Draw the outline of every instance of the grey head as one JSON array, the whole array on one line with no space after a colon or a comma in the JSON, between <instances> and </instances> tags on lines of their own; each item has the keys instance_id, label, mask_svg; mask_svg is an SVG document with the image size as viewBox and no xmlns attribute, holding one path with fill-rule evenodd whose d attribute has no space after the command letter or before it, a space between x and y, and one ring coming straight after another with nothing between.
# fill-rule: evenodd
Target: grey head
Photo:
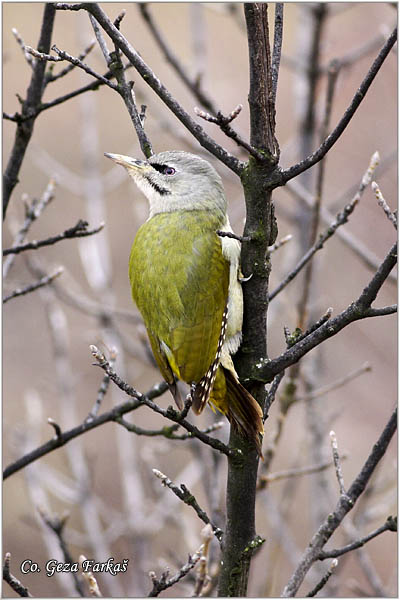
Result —
<instances>
[{"instance_id":1,"label":"grey head","mask_svg":"<svg viewBox=\"0 0 400 600\"><path fill-rule=\"evenodd\" d=\"M140 189L148 199L150 207L150 218L158 213L187 210L211 210L226 214L226 201L221 178L213 167L205 160L193 154L182 151L166 151L151 156L148 160L138 160L122 155L105 153L105 155L124 167Z\"/></svg>"}]
</instances>

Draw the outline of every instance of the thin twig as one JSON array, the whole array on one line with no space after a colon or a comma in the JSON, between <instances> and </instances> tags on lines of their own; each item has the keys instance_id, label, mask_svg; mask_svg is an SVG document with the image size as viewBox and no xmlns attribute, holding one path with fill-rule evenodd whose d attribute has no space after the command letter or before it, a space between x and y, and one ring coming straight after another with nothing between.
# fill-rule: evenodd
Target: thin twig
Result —
<instances>
[{"instance_id":1,"label":"thin twig","mask_svg":"<svg viewBox=\"0 0 400 600\"><path fill-rule=\"evenodd\" d=\"M27 587L24 586L10 571L10 564L11 556L10 552L6 552L5 557L3 568L3 580L7 582L10 586L19 596L24 597L32 597Z\"/></svg>"},{"instance_id":2,"label":"thin twig","mask_svg":"<svg viewBox=\"0 0 400 600\"><path fill-rule=\"evenodd\" d=\"M217 230L216 232L219 237L226 237L237 240L237 241L241 242L246 241L250 241L250 238L246 236L247 237L240 236L235 234L234 232L228 231Z\"/></svg>"},{"instance_id":3,"label":"thin twig","mask_svg":"<svg viewBox=\"0 0 400 600\"><path fill-rule=\"evenodd\" d=\"M181 434L177 434L173 433L179 428L179 424L175 424L171 426L153 430L141 428L127 421L122 417L115 420L118 423L130 432L140 435L151 437L156 437L160 436L169 439L179 440L183 441L189 439L193 439L194 436L189 432ZM220 429L225 424L221 421L200 430L203 433L207 434Z\"/></svg>"},{"instance_id":4,"label":"thin twig","mask_svg":"<svg viewBox=\"0 0 400 600\"><path fill-rule=\"evenodd\" d=\"M52 73L52 71L48 70L45 76L47 84L48 83L55 81L65 76L71 72L77 65L72 64L68 64L65 68L61 70L57 73ZM78 56L78 60L83 61L95 46L95 40L92 40L86 47Z\"/></svg>"},{"instance_id":5,"label":"thin twig","mask_svg":"<svg viewBox=\"0 0 400 600\"><path fill-rule=\"evenodd\" d=\"M227 166L237 174L241 173L245 165L235 157L229 153L221 146L215 142L183 108L155 75L151 69L115 26L97 3L90 3L84 4L80 3L79 5L73 5L75 10L85 9L93 15L106 32L134 66L144 80L170 109L173 113L194 136L199 142L204 147L217 157Z\"/></svg>"},{"instance_id":6,"label":"thin twig","mask_svg":"<svg viewBox=\"0 0 400 600\"><path fill-rule=\"evenodd\" d=\"M95 18L89 13L89 19L93 28L96 38L102 52L104 58L108 67L110 66L111 58L104 38L99 27Z\"/></svg>"},{"instance_id":7,"label":"thin twig","mask_svg":"<svg viewBox=\"0 0 400 600\"><path fill-rule=\"evenodd\" d=\"M102 597L97 581L92 571L87 568L89 562L85 556L81 555L79 558L79 561L83 576L87 583L89 588L89 592L90 596L98 597Z\"/></svg>"},{"instance_id":8,"label":"thin twig","mask_svg":"<svg viewBox=\"0 0 400 600\"><path fill-rule=\"evenodd\" d=\"M173 576L169 578L169 569L163 572L159 579L158 579L152 570L149 574L153 584L153 588L148 595L150 597L157 597L160 592L174 585L189 573L194 568L201 558L202 550L202 545L199 550L192 555L189 554L187 563L181 567L181 569Z\"/></svg>"},{"instance_id":9,"label":"thin twig","mask_svg":"<svg viewBox=\"0 0 400 600\"><path fill-rule=\"evenodd\" d=\"M379 309L371 309L371 304L376 298L379 291L397 262L397 243L390 250L375 274L366 286L358 299L353 302L337 316L329 319L320 327L315 331L291 347L278 357L267 361L260 361L259 365L256 365L257 371L257 378L261 381L270 382L275 375L298 361L313 348L336 334L351 323L361 319L378 316L380 315Z\"/></svg>"},{"instance_id":10,"label":"thin twig","mask_svg":"<svg viewBox=\"0 0 400 600\"><path fill-rule=\"evenodd\" d=\"M211 579L208 573L208 563L209 555L210 543L213 538L213 533L211 525L207 524L201 531L202 545L202 554L199 563L199 567L195 585L192 597L204 596L207 590L208 584L210 583Z\"/></svg>"},{"instance_id":11,"label":"thin twig","mask_svg":"<svg viewBox=\"0 0 400 600\"><path fill-rule=\"evenodd\" d=\"M306 330L307 331L302 332L300 328L296 328L296 330L291 334L287 327L284 328L284 332L287 345L288 349L307 337L318 329L325 323L330 319L333 313L333 308L329 307L321 317Z\"/></svg>"},{"instance_id":12,"label":"thin twig","mask_svg":"<svg viewBox=\"0 0 400 600\"><path fill-rule=\"evenodd\" d=\"M315 587L307 594L306 593L306 597L314 597L326 584L330 578L334 571L338 565L338 563L337 559L334 559L331 564L331 565L328 570L321 579Z\"/></svg>"},{"instance_id":13,"label":"thin twig","mask_svg":"<svg viewBox=\"0 0 400 600\"><path fill-rule=\"evenodd\" d=\"M194 109L195 113L201 118L220 127L227 137L229 137L235 141L237 145L243 147L250 155L254 156L257 160L261 161L265 160L265 156L250 144L243 139L229 124L236 118L243 108L240 103L236 108L231 111L228 116L224 116L219 110L215 116L214 116L196 107Z\"/></svg>"},{"instance_id":14,"label":"thin twig","mask_svg":"<svg viewBox=\"0 0 400 600\"><path fill-rule=\"evenodd\" d=\"M397 217L390 209L377 183L374 181L370 184L374 192L379 205L383 210L390 221L391 221L397 231Z\"/></svg>"},{"instance_id":15,"label":"thin twig","mask_svg":"<svg viewBox=\"0 0 400 600\"><path fill-rule=\"evenodd\" d=\"M180 425L201 441L228 456L236 456L236 451L217 439L207 435L187 421L184 417L190 403L186 402L182 413L178 412L170 406L165 410L153 402L149 397L138 392L119 377L110 366L103 354L101 354L95 346L91 346L92 354L97 361L96 365L102 368L109 376L112 381L123 391L133 398L135 398L138 405L144 404L155 412Z\"/></svg>"},{"instance_id":16,"label":"thin twig","mask_svg":"<svg viewBox=\"0 0 400 600\"><path fill-rule=\"evenodd\" d=\"M100 82L117 91L118 91L118 86L105 77L97 73L92 69L88 65L77 58L72 56L66 52L62 50L58 49L57 45L53 45L51 49L63 60L66 60L72 64L80 68ZM50 58L46 60L51 60ZM51 58L54 59L54 57Z\"/></svg>"},{"instance_id":17,"label":"thin twig","mask_svg":"<svg viewBox=\"0 0 400 600\"><path fill-rule=\"evenodd\" d=\"M317 560L324 546L341 523L346 515L354 506L356 502L366 487L368 482L379 462L384 455L393 436L397 428L397 408L392 414L389 420L376 443L374 445L363 467L349 488L346 495L341 495L333 512L328 515L313 537L296 569L282 593L282 597L293 597L297 592L312 564Z\"/></svg>"},{"instance_id":18,"label":"thin twig","mask_svg":"<svg viewBox=\"0 0 400 600\"><path fill-rule=\"evenodd\" d=\"M115 76L118 83L118 91L125 104L136 132L142 152L146 158L149 158L153 153L152 145L144 129L144 122L138 112L133 89L133 82L127 82L123 65L120 55L120 51L117 45L114 44L115 51L110 56L110 60L108 61L108 65ZM92 21L97 24L96 20L91 14L90 16Z\"/></svg>"},{"instance_id":19,"label":"thin twig","mask_svg":"<svg viewBox=\"0 0 400 600\"><path fill-rule=\"evenodd\" d=\"M16 235L12 245L12 249L22 244L33 222L41 215L43 211L54 198L55 196L55 181L51 178L40 200L33 199L30 205L25 204L25 220L21 228ZM4 261L3 268L3 279L7 276L15 258L12 254L9 258Z\"/></svg>"},{"instance_id":20,"label":"thin twig","mask_svg":"<svg viewBox=\"0 0 400 600\"><path fill-rule=\"evenodd\" d=\"M26 49L26 45L23 40L18 31L16 28L12 28L12 32L25 57L26 60L32 69L33 67L34 69L35 63L32 58L32 57Z\"/></svg>"},{"instance_id":21,"label":"thin twig","mask_svg":"<svg viewBox=\"0 0 400 600\"><path fill-rule=\"evenodd\" d=\"M162 485L169 488L175 495L187 505L192 507L198 516L206 525L210 524L216 538L221 542L223 531L215 525L211 523L210 519L204 510L202 510L193 494L189 491L185 485L181 484L180 488L170 479L160 471L156 469L151 469L156 477L161 480Z\"/></svg>"},{"instance_id":22,"label":"thin twig","mask_svg":"<svg viewBox=\"0 0 400 600\"><path fill-rule=\"evenodd\" d=\"M58 448L63 446L73 439L87 432L108 422L114 422L122 415L137 409L141 405L135 397L130 399L115 406L109 411L103 413L89 422L85 421L79 425L69 430L63 432L60 437L54 437L47 442L28 453L6 467L3 473L3 479L7 478L11 475L28 465ZM168 386L165 382L161 382L149 390L146 394L146 398L155 398L160 396L168 390Z\"/></svg>"},{"instance_id":23,"label":"thin twig","mask_svg":"<svg viewBox=\"0 0 400 600\"><path fill-rule=\"evenodd\" d=\"M369 270L376 271L379 266L380 261L376 255L360 240L345 228L339 228L335 235L360 258L363 263ZM286 189L306 206L313 207L314 197L300 183L298 179L288 182L284 189ZM321 208L321 219L327 226L335 219L334 215L323 206ZM394 282L398 281L393 274L389 274L389 281Z\"/></svg>"},{"instance_id":24,"label":"thin twig","mask_svg":"<svg viewBox=\"0 0 400 600\"><path fill-rule=\"evenodd\" d=\"M264 423L268 416L269 410L273 402L274 402L279 385L285 375L285 371L282 371L275 376L273 381L268 391L265 402L263 418Z\"/></svg>"},{"instance_id":25,"label":"thin twig","mask_svg":"<svg viewBox=\"0 0 400 600\"><path fill-rule=\"evenodd\" d=\"M103 378L100 388L99 388L95 403L85 420L89 422L94 419L97 415L100 408L102 402L107 392L109 385L110 379L107 373ZM111 349L109 361L111 366L114 365L117 357L117 353L116 349Z\"/></svg>"},{"instance_id":26,"label":"thin twig","mask_svg":"<svg viewBox=\"0 0 400 600\"><path fill-rule=\"evenodd\" d=\"M341 465L340 456L339 456L337 440L335 432L332 430L330 433L332 451L333 459L334 464L337 478L339 485L340 495L346 495L346 490L345 488L343 475Z\"/></svg>"},{"instance_id":27,"label":"thin twig","mask_svg":"<svg viewBox=\"0 0 400 600\"><path fill-rule=\"evenodd\" d=\"M333 236L337 229L341 226L345 224L361 198L363 192L370 182L374 171L379 163L379 155L376 151L372 156L367 170L364 174L360 183L358 190L351 200L336 216L335 220L324 232L320 234L318 239L299 261L295 267L277 287L270 293L269 298L270 301L276 297L296 276L314 255L318 250L322 249L324 244L329 238Z\"/></svg>"},{"instance_id":28,"label":"thin twig","mask_svg":"<svg viewBox=\"0 0 400 600\"><path fill-rule=\"evenodd\" d=\"M64 269L63 267L59 267L53 274L44 276L37 281L23 288L17 288L10 294L3 299L3 304L14 298L33 292L42 287L50 284L59 276L63 273Z\"/></svg>"},{"instance_id":29,"label":"thin twig","mask_svg":"<svg viewBox=\"0 0 400 600\"><path fill-rule=\"evenodd\" d=\"M281 247L287 243L293 238L293 234L288 234L272 245L268 247L268 251L270 254L274 252Z\"/></svg>"},{"instance_id":30,"label":"thin twig","mask_svg":"<svg viewBox=\"0 0 400 600\"><path fill-rule=\"evenodd\" d=\"M318 556L318 560L323 560L327 558L333 558L341 556L346 553L359 548L363 546L368 542L376 537L386 531L390 531L397 532L397 517L389 516L384 524L369 534L341 548L326 551L322 551Z\"/></svg>"},{"instance_id":31,"label":"thin twig","mask_svg":"<svg viewBox=\"0 0 400 600\"><path fill-rule=\"evenodd\" d=\"M54 244L66 239L71 239L90 236L100 232L104 227L105 223L101 223L98 227L92 230L88 230L88 222L84 221L80 219L76 225L66 230L61 234L39 241L34 241L16 246L3 250L3 257L12 254L17 254L29 250L36 250L40 248Z\"/></svg>"}]
</instances>

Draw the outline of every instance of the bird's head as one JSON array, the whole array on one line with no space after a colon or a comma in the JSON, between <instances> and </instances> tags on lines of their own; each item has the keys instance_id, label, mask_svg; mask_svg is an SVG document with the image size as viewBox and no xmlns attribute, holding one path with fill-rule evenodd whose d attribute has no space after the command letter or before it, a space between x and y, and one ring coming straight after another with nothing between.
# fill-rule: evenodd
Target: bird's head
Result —
<instances>
[{"instance_id":1,"label":"bird's head","mask_svg":"<svg viewBox=\"0 0 400 600\"><path fill-rule=\"evenodd\" d=\"M158 213L188 210L207 210L218 211L225 215L226 211L226 201L221 178L213 167L205 160L195 155L181 151L166 151L152 156L147 160L138 160L124 155L104 153L106 157L123 166L149 201L151 217Z\"/></svg>"}]
</instances>

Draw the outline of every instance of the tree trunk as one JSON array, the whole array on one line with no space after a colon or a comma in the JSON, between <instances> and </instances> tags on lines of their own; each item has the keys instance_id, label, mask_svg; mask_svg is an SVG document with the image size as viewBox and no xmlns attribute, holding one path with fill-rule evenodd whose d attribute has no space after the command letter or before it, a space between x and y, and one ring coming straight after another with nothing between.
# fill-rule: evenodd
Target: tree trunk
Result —
<instances>
[{"instance_id":1,"label":"tree trunk","mask_svg":"<svg viewBox=\"0 0 400 600\"><path fill-rule=\"evenodd\" d=\"M250 89L249 94L251 142L265 157L265 161L259 162L251 157L241 176L246 202L246 223L243 235L251 240L242 243L241 265L244 277L252 277L243 284L244 304L243 343L234 361L242 381L260 404L264 407L265 395L264 384L257 382L256 371L257 362L267 359L267 329L268 285L270 269L268 247L277 237L269 182L278 162L279 150L274 134L275 124L275 113L272 96L271 61L268 34L267 4L245 4L245 11L248 35L250 71ZM255 508L258 456L254 445L241 437L231 428L230 445L241 450L241 456L228 458L227 513L219 586L219 596L232 597L246 596L250 564L254 551L264 541L256 535L255 522Z\"/></svg>"}]
</instances>

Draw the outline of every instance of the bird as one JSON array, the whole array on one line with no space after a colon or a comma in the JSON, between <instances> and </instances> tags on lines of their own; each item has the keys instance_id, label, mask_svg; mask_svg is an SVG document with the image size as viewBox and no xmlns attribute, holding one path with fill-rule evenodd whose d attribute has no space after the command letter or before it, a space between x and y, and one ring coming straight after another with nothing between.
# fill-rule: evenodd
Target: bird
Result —
<instances>
[{"instance_id":1,"label":"bird","mask_svg":"<svg viewBox=\"0 0 400 600\"><path fill-rule=\"evenodd\" d=\"M184 151L170 150L151 155L146 161L119 154L105 153L105 156L122 166L148 200L149 216L139 229L134 239L129 260L129 275L132 297L142 316L156 363L174 398L177 407L182 411L184 404L175 379L189 383L193 412L200 415L207 403L227 417L231 424L242 436L252 440L260 456L263 427L261 406L239 381L232 359L242 340L243 304L240 264L240 242L236 237L220 235L224 233L233 234L227 213L227 203L221 177L209 162L198 156Z\"/></svg>"}]
</instances>

